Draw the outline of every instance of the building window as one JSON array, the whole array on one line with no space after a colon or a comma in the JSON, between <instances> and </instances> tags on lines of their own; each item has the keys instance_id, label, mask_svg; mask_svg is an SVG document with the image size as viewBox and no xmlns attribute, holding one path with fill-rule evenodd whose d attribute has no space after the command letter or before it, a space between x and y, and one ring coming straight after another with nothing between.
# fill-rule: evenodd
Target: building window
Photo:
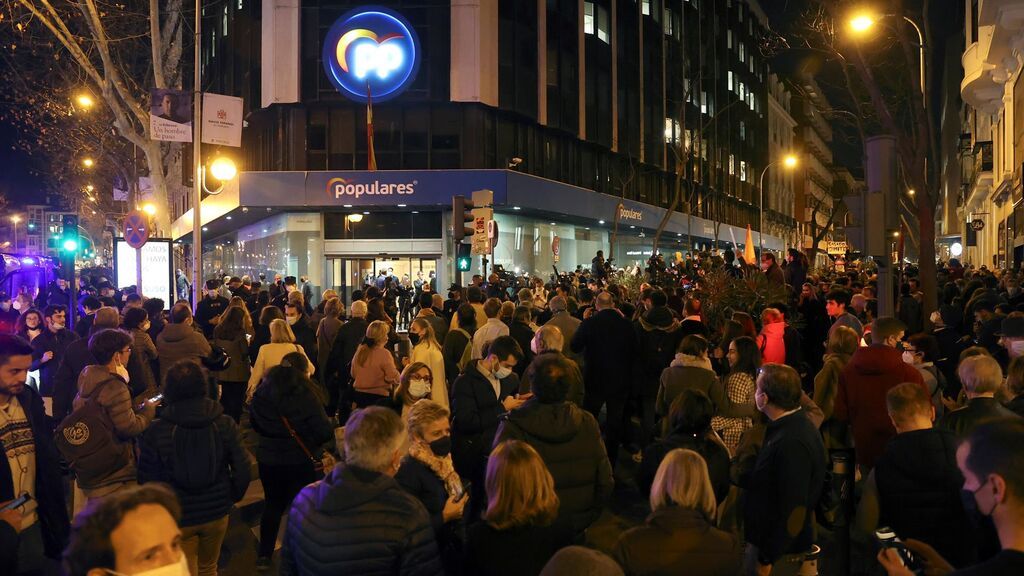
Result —
<instances>
[{"instance_id":1,"label":"building window","mask_svg":"<svg viewBox=\"0 0 1024 576\"><path fill-rule=\"evenodd\" d=\"M609 28L610 30L610 21L609 14L606 8L602 6L597 6L596 18L597 34L598 39L606 43L610 43Z\"/></svg>"},{"instance_id":2,"label":"building window","mask_svg":"<svg viewBox=\"0 0 1024 576\"><path fill-rule=\"evenodd\" d=\"M647 16L651 15L651 0L641 0L641 8L642 14Z\"/></svg>"},{"instance_id":3,"label":"building window","mask_svg":"<svg viewBox=\"0 0 1024 576\"><path fill-rule=\"evenodd\" d=\"M601 6L597 6L592 2L584 2L584 33L590 35L596 35L598 39L609 44L609 30L610 26L609 19L609 15L607 9Z\"/></svg>"},{"instance_id":4,"label":"building window","mask_svg":"<svg viewBox=\"0 0 1024 576\"><path fill-rule=\"evenodd\" d=\"M727 48L732 50L733 46L733 34L732 30L727 30Z\"/></svg>"},{"instance_id":5,"label":"building window","mask_svg":"<svg viewBox=\"0 0 1024 576\"><path fill-rule=\"evenodd\" d=\"M666 7L664 13L664 31L665 35L672 36L673 34L673 29L672 14L670 9Z\"/></svg>"},{"instance_id":6,"label":"building window","mask_svg":"<svg viewBox=\"0 0 1024 576\"><path fill-rule=\"evenodd\" d=\"M747 178L746 161L741 160L739 164L740 180L744 182L747 182Z\"/></svg>"},{"instance_id":7,"label":"building window","mask_svg":"<svg viewBox=\"0 0 1024 576\"><path fill-rule=\"evenodd\" d=\"M665 118L665 142L669 144L678 144L681 131L681 126L678 120L675 120L671 118ZM688 149L689 143L689 135L687 132L686 137L686 146Z\"/></svg>"},{"instance_id":8,"label":"building window","mask_svg":"<svg viewBox=\"0 0 1024 576\"><path fill-rule=\"evenodd\" d=\"M746 55L745 46L743 42L740 42L738 46L739 52L739 59L741 62L745 62Z\"/></svg>"},{"instance_id":9,"label":"building window","mask_svg":"<svg viewBox=\"0 0 1024 576\"><path fill-rule=\"evenodd\" d=\"M595 33L595 6L593 2L584 2L584 33L592 35Z\"/></svg>"},{"instance_id":10,"label":"building window","mask_svg":"<svg viewBox=\"0 0 1024 576\"><path fill-rule=\"evenodd\" d=\"M742 120L739 124L739 132L741 141L745 141L746 139L746 133L745 124Z\"/></svg>"},{"instance_id":11,"label":"building window","mask_svg":"<svg viewBox=\"0 0 1024 576\"><path fill-rule=\"evenodd\" d=\"M730 69L727 74L728 88L730 91L734 90L734 80L733 73Z\"/></svg>"},{"instance_id":12,"label":"building window","mask_svg":"<svg viewBox=\"0 0 1024 576\"><path fill-rule=\"evenodd\" d=\"M728 170L730 175L734 175L735 173L735 159L733 154L729 154L728 161Z\"/></svg>"},{"instance_id":13,"label":"building window","mask_svg":"<svg viewBox=\"0 0 1024 576\"><path fill-rule=\"evenodd\" d=\"M700 100L701 114L708 114L707 97L707 93L702 91Z\"/></svg>"}]
</instances>

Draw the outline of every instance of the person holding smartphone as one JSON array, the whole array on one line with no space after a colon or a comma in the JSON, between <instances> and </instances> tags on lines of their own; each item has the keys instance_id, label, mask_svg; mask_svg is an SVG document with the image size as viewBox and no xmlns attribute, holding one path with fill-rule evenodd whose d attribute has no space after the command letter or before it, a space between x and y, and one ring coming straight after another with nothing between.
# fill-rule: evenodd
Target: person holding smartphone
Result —
<instances>
[{"instance_id":1,"label":"person holding smartphone","mask_svg":"<svg viewBox=\"0 0 1024 576\"><path fill-rule=\"evenodd\" d=\"M420 500L429 513L441 556L447 572L455 574L461 560L462 543L460 531L468 486L464 485L453 465L451 455L451 428L448 409L436 402L428 399L422 399L413 404L408 411L407 424L411 442L408 453L403 459L395 479L406 491Z\"/></svg>"}]
</instances>

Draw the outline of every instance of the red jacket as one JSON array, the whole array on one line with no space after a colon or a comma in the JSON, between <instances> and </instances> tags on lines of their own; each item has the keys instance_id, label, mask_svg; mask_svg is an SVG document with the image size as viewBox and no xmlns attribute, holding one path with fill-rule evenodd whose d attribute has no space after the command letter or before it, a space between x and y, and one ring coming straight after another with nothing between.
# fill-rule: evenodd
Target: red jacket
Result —
<instances>
[{"instance_id":1,"label":"red jacket","mask_svg":"<svg viewBox=\"0 0 1024 576\"><path fill-rule=\"evenodd\" d=\"M883 451L887 442L895 436L896 432L889 418L886 405L886 394L890 389L903 382L913 382L925 386L919 371L909 364L904 363L898 350L880 344L857 349L848 363L840 374L837 395L835 400L834 417L841 422L848 422L851 426L855 444L857 463L870 470Z\"/></svg>"}]
</instances>

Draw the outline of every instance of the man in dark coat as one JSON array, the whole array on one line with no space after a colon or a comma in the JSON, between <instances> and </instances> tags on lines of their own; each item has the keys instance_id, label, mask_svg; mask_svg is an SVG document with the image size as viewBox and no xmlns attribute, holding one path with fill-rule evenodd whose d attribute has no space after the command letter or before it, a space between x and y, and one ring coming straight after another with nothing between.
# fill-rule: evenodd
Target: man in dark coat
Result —
<instances>
[{"instance_id":1,"label":"man in dark coat","mask_svg":"<svg viewBox=\"0 0 1024 576\"><path fill-rule=\"evenodd\" d=\"M213 335L213 330L217 321L220 316L229 305L229 300L219 294L219 289L221 284L220 280L212 279L205 282L206 293L201 302L197 305L194 318L196 323L202 330L207 339L211 339Z\"/></svg>"},{"instance_id":2,"label":"man in dark coat","mask_svg":"<svg viewBox=\"0 0 1024 576\"><path fill-rule=\"evenodd\" d=\"M630 384L633 374L633 363L637 356L637 340L631 322L616 308L612 294L604 291L595 298L596 312L581 323L571 342L571 351L583 355L584 380L585 386L584 408L597 418L602 407L606 405L607 415L604 431L605 444L610 461L614 467L624 424L624 414L630 391Z\"/></svg>"},{"instance_id":3,"label":"man in dark coat","mask_svg":"<svg viewBox=\"0 0 1024 576\"><path fill-rule=\"evenodd\" d=\"M648 445L655 434L656 415L655 406L662 373L672 361L685 334L679 321L674 318L671 311L667 306L667 296L660 290L654 290L650 296L652 307L642 316L634 322L638 346L638 358L635 364L636 372L634 396L639 399L641 411L641 446Z\"/></svg>"},{"instance_id":4,"label":"man in dark coat","mask_svg":"<svg viewBox=\"0 0 1024 576\"><path fill-rule=\"evenodd\" d=\"M443 570L429 516L422 503L403 489L393 478L399 467L406 433L398 415L388 408L369 407L356 413L347 421L345 440L346 460L332 470L323 481L307 485L296 497L290 510L281 555L280 575L313 574L395 574L403 576L441 576Z\"/></svg>"},{"instance_id":5,"label":"man in dark coat","mask_svg":"<svg viewBox=\"0 0 1024 576\"><path fill-rule=\"evenodd\" d=\"M67 313L67 307L59 304L49 304L44 311L45 330L32 341L33 357L32 370L39 370L40 375L39 392L43 397L53 397L54 379L68 345L79 338L75 333L65 328Z\"/></svg>"},{"instance_id":6,"label":"man in dark coat","mask_svg":"<svg viewBox=\"0 0 1024 576\"><path fill-rule=\"evenodd\" d=\"M69 522L65 501L59 455L54 444L51 426L45 414L41 396L25 383L32 360L32 347L23 339L14 335L2 334L0 338L0 454L6 455L0 469L0 502L7 502L26 492L32 496L37 506L32 510L22 506L22 524L19 528L17 555L22 562L17 566L4 565L5 573L42 573L45 566L44 556L58 560L68 540ZM13 470L21 470L20 474L14 474Z\"/></svg>"},{"instance_id":7,"label":"man in dark coat","mask_svg":"<svg viewBox=\"0 0 1024 576\"><path fill-rule=\"evenodd\" d=\"M348 411L343 408L350 405L351 389L348 385L350 378L350 364L358 346L365 337L368 324L365 318L367 311L367 304L361 300L355 300L349 308L350 318L339 328L327 360L323 382L329 393L329 401L326 409L328 416L333 416L336 409L341 406L340 416L342 421L347 417Z\"/></svg>"},{"instance_id":8,"label":"man in dark coat","mask_svg":"<svg viewBox=\"0 0 1024 576\"><path fill-rule=\"evenodd\" d=\"M1002 371L997 361L989 356L980 355L966 358L960 363L958 370L959 378L968 401L966 405L943 416L937 423L937 427L951 431L959 438L964 438L980 425L999 418L1021 418L1013 412L1005 407L995 398L995 393L1002 387Z\"/></svg>"},{"instance_id":9,"label":"man in dark coat","mask_svg":"<svg viewBox=\"0 0 1024 576\"><path fill-rule=\"evenodd\" d=\"M17 321L20 316L17 310L12 309L12 302L10 296L4 292L0 292L0 333L7 334L14 333Z\"/></svg>"},{"instance_id":10,"label":"man in dark coat","mask_svg":"<svg viewBox=\"0 0 1024 576\"><path fill-rule=\"evenodd\" d=\"M318 366L318 349L316 335L314 331L310 326L309 320L302 307L290 303L285 306L285 318L292 330L295 337L295 343L301 346L307 357L314 366Z\"/></svg>"},{"instance_id":11,"label":"man in dark coat","mask_svg":"<svg viewBox=\"0 0 1024 576\"><path fill-rule=\"evenodd\" d=\"M97 297L87 295L80 299L79 304L85 314L75 323L74 328L75 333L81 338L85 338L90 332L94 319L96 311L102 307L102 305Z\"/></svg>"},{"instance_id":12,"label":"man in dark coat","mask_svg":"<svg viewBox=\"0 0 1024 576\"><path fill-rule=\"evenodd\" d=\"M785 286L785 275L782 269L778 264L775 255L770 252L764 252L761 257L761 267L769 283L781 286Z\"/></svg>"},{"instance_id":13,"label":"man in dark coat","mask_svg":"<svg viewBox=\"0 0 1024 576\"><path fill-rule=\"evenodd\" d=\"M795 574L802 563L806 553L814 543L814 512L823 486L826 462L826 453L820 434L801 407L802 388L799 376L793 368L779 364L768 364L763 367L756 384L755 403L769 419L763 445L752 470L740 479L740 485L747 490L744 511L746 540L750 545L747 552L747 574L766 574L776 570L784 574Z\"/></svg>"},{"instance_id":14,"label":"man in dark coat","mask_svg":"<svg viewBox=\"0 0 1024 576\"><path fill-rule=\"evenodd\" d=\"M956 566L966 566L974 560L975 548L972 541L974 535L960 498L963 477L956 465L957 440L951 432L933 427L934 408L927 394L916 384L902 383L887 393L888 410L898 434L888 445L868 478L856 517L858 525L867 536L880 526L890 526L903 541L910 538L928 543Z\"/></svg>"},{"instance_id":15,"label":"man in dark coat","mask_svg":"<svg viewBox=\"0 0 1024 576\"><path fill-rule=\"evenodd\" d=\"M462 478L473 483L467 518L476 518L476 512L482 510L485 502L484 477L486 462L491 450L501 414L522 405L526 399L518 399L519 380L514 371L515 366L523 358L523 353L517 342L509 336L500 336L491 342L481 359L468 363L462 373L454 380L451 393L452 431L453 446L452 451L453 463Z\"/></svg>"},{"instance_id":16,"label":"man in dark coat","mask_svg":"<svg viewBox=\"0 0 1024 576\"><path fill-rule=\"evenodd\" d=\"M611 467L602 443L597 420L589 413L566 400L570 386L571 364L561 354L545 354L537 357L528 369L534 396L521 406L505 414L494 438L493 447L509 439L525 441L537 450L553 477L560 504L559 514L579 535L600 515L604 504L611 494L614 483Z\"/></svg>"}]
</instances>

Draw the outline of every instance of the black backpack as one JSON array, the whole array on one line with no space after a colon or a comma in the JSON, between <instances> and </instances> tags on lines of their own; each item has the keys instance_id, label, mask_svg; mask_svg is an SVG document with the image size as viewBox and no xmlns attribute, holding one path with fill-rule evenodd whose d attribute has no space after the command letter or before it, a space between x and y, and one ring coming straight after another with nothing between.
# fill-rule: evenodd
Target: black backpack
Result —
<instances>
[{"instance_id":1,"label":"black backpack","mask_svg":"<svg viewBox=\"0 0 1024 576\"><path fill-rule=\"evenodd\" d=\"M75 475L80 486L91 486L109 474L130 464L130 453L122 447L115 437L115 433L112 421L98 399L103 388L113 382L117 385L125 385L117 378L111 378L96 387L90 396L86 399L85 404L64 418L54 432L55 443L61 455L68 462Z\"/></svg>"},{"instance_id":2,"label":"black backpack","mask_svg":"<svg viewBox=\"0 0 1024 576\"><path fill-rule=\"evenodd\" d=\"M174 425L171 430L172 442L172 449L170 466L173 471L172 478L176 487L187 490L197 490L211 486L219 479L224 469L224 446L214 420L203 428L190 428Z\"/></svg>"}]
</instances>

